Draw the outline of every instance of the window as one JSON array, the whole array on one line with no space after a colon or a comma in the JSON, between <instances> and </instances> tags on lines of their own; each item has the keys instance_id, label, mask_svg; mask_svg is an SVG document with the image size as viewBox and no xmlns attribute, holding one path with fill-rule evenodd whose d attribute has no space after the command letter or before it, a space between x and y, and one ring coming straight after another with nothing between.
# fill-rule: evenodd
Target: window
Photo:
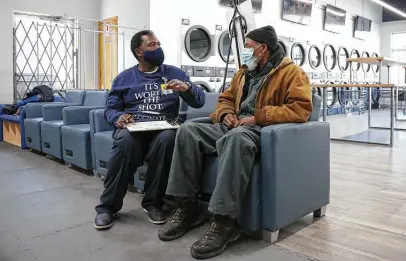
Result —
<instances>
[{"instance_id":1,"label":"window","mask_svg":"<svg viewBox=\"0 0 406 261\"><path fill-rule=\"evenodd\" d=\"M393 33L392 35L391 48L392 50L405 49L406 51L406 32L402 33Z\"/></svg>"},{"instance_id":2,"label":"window","mask_svg":"<svg viewBox=\"0 0 406 261\"><path fill-rule=\"evenodd\" d=\"M401 84L405 83L405 70L403 67L399 66L394 66L390 68L390 82L396 84ZM396 60L399 61L406 61L406 48L405 50L399 51L392 51L392 53L391 57Z\"/></svg>"}]
</instances>

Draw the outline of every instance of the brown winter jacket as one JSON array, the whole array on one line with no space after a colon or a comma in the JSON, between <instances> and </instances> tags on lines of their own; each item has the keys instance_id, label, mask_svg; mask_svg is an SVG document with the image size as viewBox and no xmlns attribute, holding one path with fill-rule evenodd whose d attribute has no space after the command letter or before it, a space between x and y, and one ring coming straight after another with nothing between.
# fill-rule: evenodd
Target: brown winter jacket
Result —
<instances>
[{"instance_id":1,"label":"brown winter jacket","mask_svg":"<svg viewBox=\"0 0 406 261\"><path fill-rule=\"evenodd\" d=\"M284 58L280 64L267 75L267 77L257 95L254 115L256 124L262 127L274 124L285 123L303 123L307 121L312 112L312 94L309 79L303 70L292 62L290 58ZM229 88L219 96L216 112L210 116L214 123L221 122L224 116L229 113L238 114L240 107L247 69L243 67L237 72L233 78Z\"/></svg>"}]
</instances>

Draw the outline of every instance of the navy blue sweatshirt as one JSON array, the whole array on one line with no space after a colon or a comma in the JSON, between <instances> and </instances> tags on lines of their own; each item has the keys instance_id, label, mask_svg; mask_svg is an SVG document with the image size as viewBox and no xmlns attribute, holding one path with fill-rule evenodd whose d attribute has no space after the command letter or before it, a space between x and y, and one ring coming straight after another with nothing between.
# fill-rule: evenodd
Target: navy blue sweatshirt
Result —
<instances>
[{"instance_id":1,"label":"navy blue sweatshirt","mask_svg":"<svg viewBox=\"0 0 406 261\"><path fill-rule=\"evenodd\" d=\"M205 94L201 89L191 82L189 76L183 71L176 67L168 65L161 65L156 72L150 73L141 72L137 65L124 71L117 76L114 81L106 103L105 115L108 122L113 125L121 115L125 113L134 115L136 121L145 121L172 120L178 117L180 96L189 106L196 108L201 108L205 102ZM189 82L191 86L187 92L177 92L175 91L171 94L163 94L161 86L165 81L165 79L169 81L175 79L185 82Z\"/></svg>"}]
</instances>

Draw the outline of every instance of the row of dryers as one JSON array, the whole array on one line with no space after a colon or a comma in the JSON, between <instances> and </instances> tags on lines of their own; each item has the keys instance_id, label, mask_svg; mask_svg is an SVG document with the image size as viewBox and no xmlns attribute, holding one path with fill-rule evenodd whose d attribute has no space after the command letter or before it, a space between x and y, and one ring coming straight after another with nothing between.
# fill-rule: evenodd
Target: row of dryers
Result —
<instances>
[{"instance_id":1,"label":"row of dryers","mask_svg":"<svg viewBox=\"0 0 406 261\"><path fill-rule=\"evenodd\" d=\"M216 67L194 66L182 66L182 68L191 78L193 82L206 92L220 92L224 83L224 77L226 73L226 68L222 67ZM232 78L236 71L234 68L227 68L227 76L224 89L228 88Z\"/></svg>"},{"instance_id":2,"label":"row of dryers","mask_svg":"<svg viewBox=\"0 0 406 261\"><path fill-rule=\"evenodd\" d=\"M290 57L295 63L303 68L306 72L321 71L328 71L326 72L338 71L345 72L349 70L349 64L346 60L347 58L374 57L378 57L378 53L373 51L363 50L359 50L356 48L350 48L343 46L336 46L332 44L318 44L307 41L299 41L293 38L280 36L279 42L288 57ZM213 25L214 32L209 31L207 28L201 25L193 25L191 26L184 26L184 31L182 35L183 41L181 64L187 66L197 66L201 65L213 67L224 67L227 60L227 55L229 51L230 35L228 31L223 31L224 26L218 25ZM375 74L379 72L379 66L373 66L366 64L354 64L352 71L357 72L359 71L367 74L371 72ZM229 67L235 67L232 55L229 62ZM186 24L190 24L189 20Z\"/></svg>"},{"instance_id":3,"label":"row of dryers","mask_svg":"<svg viewBox=\"0 0 406 261\"><path fill-rule=\"evenodd\" d=\"M348 58L375 57L379 56L376 51L361 50L356 48L351 48L343 46L338 46L331 44L318 44L307 41L298 41L292 38L286 37L279 37L279 43L285 51L286 55L292 59L294 63L303 68L308 73L320 72L333 73L335 79L339 79L345 77L349 78L350 63L346 61ZM379 66L373 66L366 64L353 63L352 68L353 76L359 80L363 79L364 80L370 80L379 73ZM343 73L337 78L335 72Z\"/></svg>"},{"instance_id":4,"label":"row of dryers","mask_svg":"<svg viewBox=\"0 0 406 261\"><path fill-rule=\"evenodd\" d=\"M213 24L206 26L195 24L191 24L191 20L183 19L182 22L182 42L181 65L190 66L198 66L204 64L204 66L215 67L225 67L225 66L230 45L230 35L226 27L218 24ZM231 67L235 67L233 58L231 57L229 63Z\"/></svg>"}]
</instances>

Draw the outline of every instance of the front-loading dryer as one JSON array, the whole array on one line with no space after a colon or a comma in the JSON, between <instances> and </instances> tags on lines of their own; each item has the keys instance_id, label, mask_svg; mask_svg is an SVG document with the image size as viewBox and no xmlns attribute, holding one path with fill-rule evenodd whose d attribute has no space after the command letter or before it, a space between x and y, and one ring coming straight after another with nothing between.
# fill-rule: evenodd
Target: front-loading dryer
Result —
<instances>
[{"instance_id":1,"label":"front-loading dryer","mask_svg":"<svg viewBox=\"0 0 406 261\"><path fill-rule=\"evenodd\" d=\"M350 66L351 69L350 72L352 75L352 80L353 82L362 80L360 76L361 76L362 72L361 71L361 64L356 62L352 62ZM361 55L359 50L355 48L351 50L350 58L361 58Z\"/></svg>"},{"instance_id":2,"label":"front-loading dryer","mask_svg":"<svg viewBox=\"0 0 406 261\"><path fill-rule=\"evenodd\" d=\"M232 47L231 49L230 46L230 41L231 43L230 33L227 31L222 31L217 38L217 49L218 57L220 60L218 66L225 66L227 62L228 54L230 54L230 56L228 60L228 67L230 67L235 68L235 64Z\"/></svg>"},{"instance_id":3,"label":"front-loading dryer","mask_svg":"<svg viewBox=\"0 0 406 261\"><path fill-rule=\"evenodd\" d=\"M290 51L289 53L290 57L295 64L301 67L303 67L307 61L307 56L306 58L307 52L307 50L304 43L302 42L296 41L292 43L292 44L290 47Z\"/></svg>"},{"instance_id":4,"label":"front-loading dryer","mask_svg":"<svg viewBox=\"0 0 406 261\"><path fill-rule=\"evenodd\" d=\"M371 79L371 82L379 82L380 80L380 69L381 71L380 65L372 65L372 73L373 75ZM379 57L378 53L376 52L375 51L372 55L372 57L376 58Z\"/></svg>"},{"instance_id":5,"label":"front-loading dryer","mask_svg":"<svg viewBox=\"0 0 406 261\"><path fill-rule=\"evenodd\" d=\"M349 82L350 78L350 75L349 70L350 64L347 60L349 57L350 59L350 53L349 49L343 46L341 46L338 48L337 55L337 66L339 70L340 74L340 79L346 82Z\"/></svg>"},{"instance_id":6,"label":"front-loading dryer","mask_svg":"<svg viewBox=\"0 0 406 261\"><path fill-rule=\"evenodd\" d=\"M215 49L215 24L210 23L203 19L200 23L197 21L185 19L182 19L181 29L182 31L181 51L180 64L186 66L209 66L214 63Z\"/></svg>"}]
</instances>

